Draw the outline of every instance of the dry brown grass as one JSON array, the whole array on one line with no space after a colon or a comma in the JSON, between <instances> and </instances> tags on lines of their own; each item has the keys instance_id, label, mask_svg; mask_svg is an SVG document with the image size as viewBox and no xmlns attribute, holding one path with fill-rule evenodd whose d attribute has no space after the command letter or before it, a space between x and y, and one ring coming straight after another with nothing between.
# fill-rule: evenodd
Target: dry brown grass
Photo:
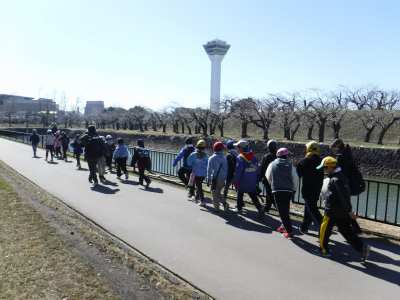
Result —
<instances>
[{"instance_id":1,"label":"dry brown grass","mask_svg":"<svg viewBox=\"0 0 400 300\"><path fill-rule=\"evenodd\" d=\"M81 261L69 251L54 229L31 207L22 201L7 183L0 178L0 203L1 207L0 214L0 258L0 299L117 299L105 283L97 275L92 268Z\"/></svg>"}]
</instances>

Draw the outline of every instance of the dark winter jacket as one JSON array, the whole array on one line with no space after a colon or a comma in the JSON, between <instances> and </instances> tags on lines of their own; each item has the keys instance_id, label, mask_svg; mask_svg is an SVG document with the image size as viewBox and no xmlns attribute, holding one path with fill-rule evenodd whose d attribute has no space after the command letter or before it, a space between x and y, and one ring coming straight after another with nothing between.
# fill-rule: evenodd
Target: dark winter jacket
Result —
<instances>
[{"instance_id":1,"label":"dark winter jacket","mask_svg":"<svg viewBox=\"0 0 400 300\"><path fill-rule=\"evenodd\" d=\"M237 159L238 153L236 150L232 149L228 151L228 153L226 157L228 167L227 176L227 181L229 181L230 182L234 177L236 165L236 161Z\"/></svg>"},{"instance_id":2,"label":"dark winter jacket","mask_svg":"<svg viewBox=\"0 0 400 300\"><path fill-rule=\"evenodd\" d=\"M139 169L144 169L150 171L151 171L151 164L150 153L149 149L142 147L134 147L134 150L131 165L133 166L136 164Z\"/></svg>"},{"instance_id":3,"label":"dark winter jacket","mask_svg":"<svg viewBox=\"0 0 400 300\"><path fill-rule=\"evenodd\" d=\"M64 149L67 149L69 145L70 141L69 137L65 135L61 137L61 144Z\"/></svg>"},{"instance_id":4,"label":"dark winter jacket","mask_svg":"<svg viewBox=\"0 0 400 300\"><path fill-rule=\"evenodd\" d=\"M327 191L323 191L323 194L325 194L325 212L328 216L343 217L347 217L352 210L351 201L350 190L347 179L341 169L337 168L334 174L328 175L329 181L327 187Z\"/></svg>"},{"instance_id":5,"label":"dark winter jacket","mask_svg":"<svg viewBox=\"0 0 400 300\"><path fill-rule=\"evenodd\" d=\"M82 144L85 148L85 157L88 159L98 159L104 155L104 143L102 139L97 135L86 134L81 137L81 140Z\"/></svg>"},{"instance_id":6,"label":"dark winter jacket","mask_svg":"<svg viewBox=\"0 0 400 300\"><path fill-rule=\"evenodd\" d=\"M261 182L265 185L269 185L267 180L265 176L266 172L267 169L270 163L274 161L277 157L276 158L276 153L268 153L264 155L261 162L260 171L259 181L263 181Z\"/></svg>"},{"instance_id":7,"label":"dark winter jacket","mask_svg":"<svg viewBox=\"0 0 400 300\"><path fill-rule=\"evenodd\" d=\"M251 151L250 153L246 153L240 154L237 158L237 160L235 172L235 176L233 181L237 188L239 192L243 192L248 193L253 192L257 192L258 177L259 171L258 163L257 159Z\"/></svg>"},{"instance_id":8,"label":"dark winter jacket","mask_svg":"<svg viewBox=\"0 0 400 300\"><path fill-rule=\"evenodd\" d=\"M81 140L75 139L71 144L71 145L73 149L73 153L77 155L77 154L81 154L83 153L83 149L82 144L80 141Z\"/></svg>"},{"instance_id":9,"label":"dark winter jacket","mask_svg":"<svg viewBox=\"0 0 400 300\"><path fill-rule=\"evenodd\" d=\"M298 163L297 168L297 173L300 178L302 178L302 195L304 199L315 200L319 199L320 194L324 178L323 169L319 170L315 169L321 164L321 160L320 155L314 154L304 158Z\"/></svg>"},{"instance_id":10,"label":"dark winter jacket","mask_svg":"<svg viewBox=\"0 0 400 300\"><path fill-rule=\"evenodd\" d=\"M30 141L32 145L36 145L40 142L40 138L38 134L34 133L30 136Z\"/></svg>"},{"instance_id":11,"label":"dark winter jacket","mask_svg":"<svg viewBox=\"0 0 400 300\"><path fill-rule=\"evenodd\" d=\"M112 157L114 152L116 148L116 145L114 143L110 144L109 143L105 143L105 151L104 156L107 157Z\"/></svg>"}]
</instances>

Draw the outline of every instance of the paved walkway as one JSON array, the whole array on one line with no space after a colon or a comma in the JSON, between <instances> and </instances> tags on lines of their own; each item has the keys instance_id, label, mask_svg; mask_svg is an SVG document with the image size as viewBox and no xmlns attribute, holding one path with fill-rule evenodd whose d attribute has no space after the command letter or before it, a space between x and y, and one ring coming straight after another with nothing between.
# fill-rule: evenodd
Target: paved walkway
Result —
<instances>
[{"instance_id":1,"label":"paved walkway","mask_svg":"<svg viewBox=\"0 0 400 300\"><path fill-rule=\"evenodd\" d=\"M365 266L357 261L357 254L336 234L332 248L336 258L326 259L318 256L317 238L313 236L301 236L289 241L272 230L278 225L277 220L267 216L263 224L257 222L255 214L251 213L243 217L232 214L227 215L217 215L186 200L186 193L183 189L154 181L151 189L147 191L137 184L136 176L126 183L117 181L115 175L107 175L114 185L102 186L98 189L92 190L87 180L88 172L76 171L74 163L67 163L60 161L56 164L49 164L44 161L44 151L37 152L43 159L33 159L30 147L0 138L0 159L26 177L86 215L135 247L219 299L241 299L245 300L268 299L395 299L400 293L400 246L370 240L373 247L369 262Z\"/></svg>"}]
</instances>

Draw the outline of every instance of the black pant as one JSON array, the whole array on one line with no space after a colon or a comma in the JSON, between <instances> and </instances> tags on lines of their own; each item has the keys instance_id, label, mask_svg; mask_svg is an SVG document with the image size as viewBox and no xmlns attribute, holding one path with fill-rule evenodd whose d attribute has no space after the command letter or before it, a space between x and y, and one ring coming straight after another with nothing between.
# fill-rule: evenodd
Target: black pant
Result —
<instances>
[{"instance_id":1,"label":"black pant","mask_svg":"<svg viewBox=\"0 0 400 300\"><path fill-rule=\"evenodd\" d=\"M87 161L89 169L90 175L89 174L89 179L93 180L96 183L98 183L97 174L96 175L97 169L97 159L95 158L87 158Z\"/></svg>"},{"instance_id":2,"label":"black pant","mask_svg":"<svg viewBox=\"0 0 400 300\"><path fill-rule=\"evenodd\" d=\"M36 157L37 149L38 144L32 144L33 154L34 152L34 157Z\"/></svg>"},{"instance_id":3,"label":"black pant","mask_svg":"<svg viewBox=\"0 0 400 300\"><path fill-rule=\"evenodd\" d=\"M195 176L194 185L195 186L191 186L189 191L189 195L192 196L194 195L196 189L196 197L195 197L197 200L204 201L204 196L202 184L204 180L205 177L197 176Z\"/></svg>"},{"instance_id":4,"label":"black pant","mask_svg":"<svg viewBox=\"0 0 400 300\"><path fill-rule=\"evenodd\" d=\"M322 216L318 208L318 198L316 199L311 199L304 197L303 197L305 202L304 209L304 216L301 228L303 231L307 231L312 222L319 228L322 220Z\"/></svg>"},{"instance_id":5,"label":"black pant","mask_svg":"<svg viewBox=\"0 0 400 300\"><path fill-rule=\"evenodd\" d=\"M247 193L259 212L263 211L262 210L262 206L259 201L256 192L247 192ZM244 204L243 197L245 192L239 191L237 193L237 209L241 210L244 206Z\"/></svg>"},{"instance_id":6,"label":"black pant","mask_svg":"<svg viewBox=\"0 0 400 300\"><path fill-rule=\"evenodd\" d=\"M342 217L329 216L325 215L323 218L320 229L320 246L321 250L328 251L328 245L330 236L332 232L333 227L337 224L338 230L347 241L347 242L351 244L355 250L361 253L363 249L364 245L362 239L355 234L352 228L352 219L344 214Z\"/></svg>"},{"instance_id":7,"label":"black pant","mask_svg":"<svg viewBox=\"0 0 400 300\"><path fill-rule=\"evenodd\" d=\"M117 158L115 159L117 172L117 176L119 177L122 175L122 171L125 174L127 174L126 164L127 162L127 158L125 157L123 158Z\"/></svg>"},{"instance_id":8,"label":"black pant","mask_svg":"<svg viewBox=\"0 0 400 300\"><path fill-rule=\"evenodd\" d=\"M293 229L292 228L292 224L290 218L290 202L293 196L293 192L274 192L273 195L275 202L275 204L277 208L283 225L288 233L292 233Z\"/></svg>"},{"instance_id":9,"label":"black pant","mask_svg":"<svg viewBox=\"0 0 400 300\"><path fill-rule=\"evenodd\" d=\"M265 190L266 195L265 204L265 211L268 213L274 203L274 200L270 185L267 181L263 181L263 183Z\"/></svg>"},{"instance_id":10,"label":"black pant","mask_svg":"<svg viewBox=\"0 0 400 300\"><path fill-rule=\"evenodd\" d=\"M80 160L80 158L81 154L79 154L75 153L76 163L77 161L77 167L81 167Z\"/></svg>"},{"instance_id":11,"label":"black pant","mask_svg":"<svg viewBox=\"0 0 400 300\"><path fill-rule=\"evenodd\" d=\"M191 171L189 168L185 167L181 167L178 171L178 175L179 179L185 184L185 187L188 183Z\"/></svg>"},{"instance_id":12,"label":"black pant","mask_svg":"<svg viewBox=\"0 0 400 300\"><path fill-rule=\"evenodd\" d=\"M139 176L139 184L142 185L143 185L143 181L144 181L148 184L150 184L151 181L150 178L146 175L145 174L146 169L144 167L140 166L138 166Z\"/></svg>"},{"instance_id":13,"label":"black pant","mask_svg":"<svg viewBox=\"0 0 400 300\"><path fill-rule=\"evenodd\" d=\"M68 147L63 147L62 151L63 149L63 159L67 160L67 155Z\"/></svg>"},{"instance_id":14,"label":"black pant","mask_svg":"<svg viewBox=\"0 0 400 300\"><path fill-rule=\"evenodd\" d=\"M106 158L106 165L111 172L112 168L112 156L108 156L104 157Z\"/></svg>"},{"instance_id":15,"label":"black pant","mask_svg":"<svg viewBox=\"0 0 400 300\"><path fill-rule=\"evenodd\" d=\"M53 160L54 153L53 146L51 145L46 145L46 161L48 158L48 156L49 152L51 156L51 160Z\"/></svg>"},{"instance_id":16,"label":"black pant","mask_svg":"<svg viewBox=\"0 0 400 300\"><path fill-rule=\"evenodd\" d=\"M228 192L231 185L232 185L233 177L228 177L225 182L225 185L223 193L224 199L228 198L227 197Z\"/></svg>"}]
</instances>

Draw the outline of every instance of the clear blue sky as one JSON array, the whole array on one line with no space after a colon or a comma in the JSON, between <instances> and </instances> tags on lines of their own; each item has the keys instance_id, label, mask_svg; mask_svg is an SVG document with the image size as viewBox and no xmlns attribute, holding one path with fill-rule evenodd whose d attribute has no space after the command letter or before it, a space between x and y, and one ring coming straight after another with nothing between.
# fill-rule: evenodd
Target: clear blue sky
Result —
<instances>
[{"instance_id":1,"label":"clear blue sky","mask_svg":"<svg viewBox=\"0 0 400 300\"><path fill-rule=\"evenodd\" d=\"M0 93L12 93L30 96L60 96L63 90L72 102L79 96L82 101L100 99L111 105L127 107L142 105L155 109L164 107L173 101L189 106L207 106L209 101L210 63L202 47L206 41L216 38L225 40L232 45L222 65L222 95L242 97L251 96L260 97L270 92L301 90L309 88L334 88L342 84L350 86L378 85L384 88L398 88L400 84L400 2L395 0L337 0L333 1L289 0L282 1L272 0L109 0L15 0L11 1L1 0L0 5L2 15L0 21Z\"/></svg>"}]
</instances>

